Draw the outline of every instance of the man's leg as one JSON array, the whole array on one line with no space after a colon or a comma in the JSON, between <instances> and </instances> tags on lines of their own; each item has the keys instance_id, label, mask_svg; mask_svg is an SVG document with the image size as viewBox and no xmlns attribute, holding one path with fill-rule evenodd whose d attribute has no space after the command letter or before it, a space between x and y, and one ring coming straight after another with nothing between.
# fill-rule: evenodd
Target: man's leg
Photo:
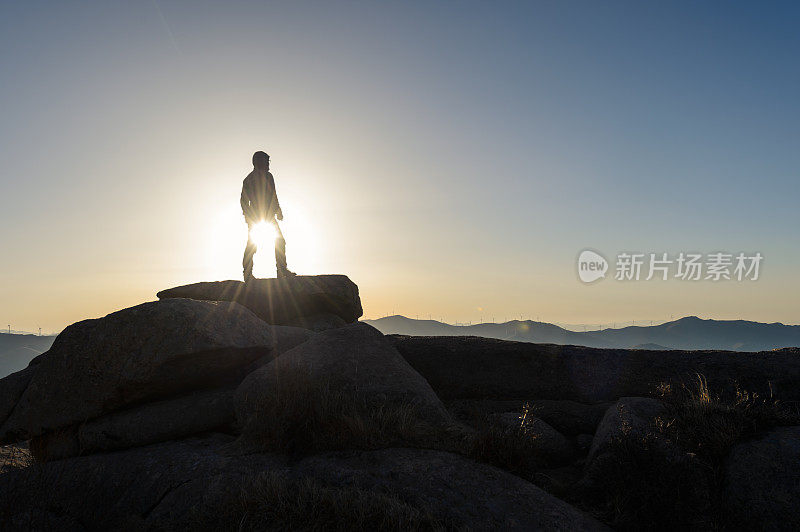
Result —
<instances>
[{"instance_id":1,"label":"man's leg","mask_svg":"<svg viewBox=\"0 0 800 532\"><path fill-rule=\"evenodd\" d=\"M250 236L250 227L248 224L248 238L243 257L243 275L245 282L253 278L253 258L257 250L257 246L252 240Z\"/></svg>"},{"instance_id":2,"label":"man's leg","mask_svg":"<svg viewBox=\"0 0 800 532\"><path fill-rule=\"evenodd\" d=\"M286 251L286 243L283 235L277 222L274 222L275 232L276 230L275 247L275 255L277 276L282 277L289 276L294 274L288 270L287 266Z\"/></svg>"}]
</instances>

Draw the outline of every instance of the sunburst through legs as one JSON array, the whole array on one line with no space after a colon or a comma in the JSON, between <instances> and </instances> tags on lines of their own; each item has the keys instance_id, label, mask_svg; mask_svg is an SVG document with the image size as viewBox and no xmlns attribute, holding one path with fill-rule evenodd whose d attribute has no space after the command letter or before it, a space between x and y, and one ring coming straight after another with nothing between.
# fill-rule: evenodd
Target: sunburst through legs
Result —
<instances>
[{"instance_id":1,"label":"sunburst through legs","mask_svg":"<svg viewBox=\"0 0 800 532\"><path fill-rule=\"evenodd\" d=\"M276 236L276 233L274 225L265 221L260 221L252 226L250 230L250 238L260 251L268 250L273 247Z\"/></svg>"}]
</instances>

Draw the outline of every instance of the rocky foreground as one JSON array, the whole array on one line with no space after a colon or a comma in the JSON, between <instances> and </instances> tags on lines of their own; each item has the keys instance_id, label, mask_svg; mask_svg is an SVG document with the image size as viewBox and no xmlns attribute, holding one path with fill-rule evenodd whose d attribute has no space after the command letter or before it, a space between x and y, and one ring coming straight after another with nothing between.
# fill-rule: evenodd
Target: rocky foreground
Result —
<instances>
[{"instance_id":1,"label":"rocky foreground","mask_svg":"<svg viewBox=\"0 0 800 532\"><path fill-rule=\"evenodd\" d=\"M197 284L160 291L158 300L69 326L28 368L0 380L0 521L3 529L156 529L447 529L598 530L608 528L738 528L794 529L800 526L800 424L793 401L800 400L800 354L796 349L754 353L609 350L467 338L385 336L357 320L362 314L357 286L344 275ZM731 400L713 394L731 388Z\"/></svg>"}]
</instances>

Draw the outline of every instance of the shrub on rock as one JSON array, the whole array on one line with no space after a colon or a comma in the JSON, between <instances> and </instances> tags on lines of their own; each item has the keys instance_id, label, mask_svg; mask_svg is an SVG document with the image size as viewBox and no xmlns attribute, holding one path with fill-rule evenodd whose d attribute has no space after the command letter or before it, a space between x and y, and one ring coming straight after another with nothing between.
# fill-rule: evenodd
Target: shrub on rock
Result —
<instances>
[{"instance_id":1,"label":"shrub on rock","mask_svg":"<svg viewBox=\"0 0 800 532\"><path fill-rule=\"evenodd\" d=\"M530 439L531 452L544 464L551 465L563 464L571 459L575 451L574 446L571 441L543 420L533 415L537 412L531 411L520 413L507 413L497 416L499 421L508 432L519 431L521 437Z\"/></svg>"},{"instance_id":2,"label":"shrub on rock","mask_svg":"<svg viewBox=\"0 0 800 532\"><path fill-rule=\"evenodd\" d=\"M665 412L664 405L655 399L642 397L627 397L619 400L612 406L608 408L596 431L587 459L587 464L590 465L614 440L624 436L631 439L641 438L649 433L655 418Z\"/></svg>"},{"instance_id":3,"label":"shrub on rock","mask_svg":"<svg viewBox=\"0 0 800 532\"><path fill-rule=\"evenodd\" d=\"M781 529L779 522L791 522L794 505L784 497L798 480L791 474L785 475L783 465L773 467L766 464L790 464L797 461L788 439L766 437L763 449L758 442L739 443L777 425L798 424L797 411L771 398L764 398L737 388L724 390L722 394L712 394L704 378L698 375L695 386L661 386L662 400L657 404L643 398L609 411L595 438L595 453L586 468L586 475L580 484L584 497L610 522L620 528L659 528L668 523L670 527L725 529L762 528L762 523L769 523L768 529ZM773 521L764 515L771 512L777 516ZM769 503L763 496L769 494Z\"/></svg>"}]
</instances>

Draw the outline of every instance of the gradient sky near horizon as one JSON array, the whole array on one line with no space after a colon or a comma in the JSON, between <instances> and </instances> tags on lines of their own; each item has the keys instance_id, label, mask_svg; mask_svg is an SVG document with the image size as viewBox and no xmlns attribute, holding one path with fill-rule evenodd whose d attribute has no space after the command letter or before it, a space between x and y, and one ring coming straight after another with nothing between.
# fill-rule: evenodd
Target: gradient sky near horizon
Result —
<instances>
[{"instance_id":1,"label":"gradient sky near horizon","mask_svg":"<svg viewBox=\"0 0 800 532\"><path fill-rule=\"evenodd\" d=\"M246 230L237 201L253 150L268 151L284 212L289 266L299 273L347 273L359 286L367 318L394 313L462 322L523 317L553 322L604 323L692 316L800 323L798 264L800 137L800 7L788 2L187 2L153 0L137 2L0 2L0 239L0 325L22 330L57 332L68 324L154 299L157 290L194 281L239 278ZM758 282L604 281L585 286L577 279L575 259L584 247L598 250L611 260L619 252L762 252L764 260ZM275 274L270 251L257 259L261 273Z\"/></svg>"}]
</instances>

